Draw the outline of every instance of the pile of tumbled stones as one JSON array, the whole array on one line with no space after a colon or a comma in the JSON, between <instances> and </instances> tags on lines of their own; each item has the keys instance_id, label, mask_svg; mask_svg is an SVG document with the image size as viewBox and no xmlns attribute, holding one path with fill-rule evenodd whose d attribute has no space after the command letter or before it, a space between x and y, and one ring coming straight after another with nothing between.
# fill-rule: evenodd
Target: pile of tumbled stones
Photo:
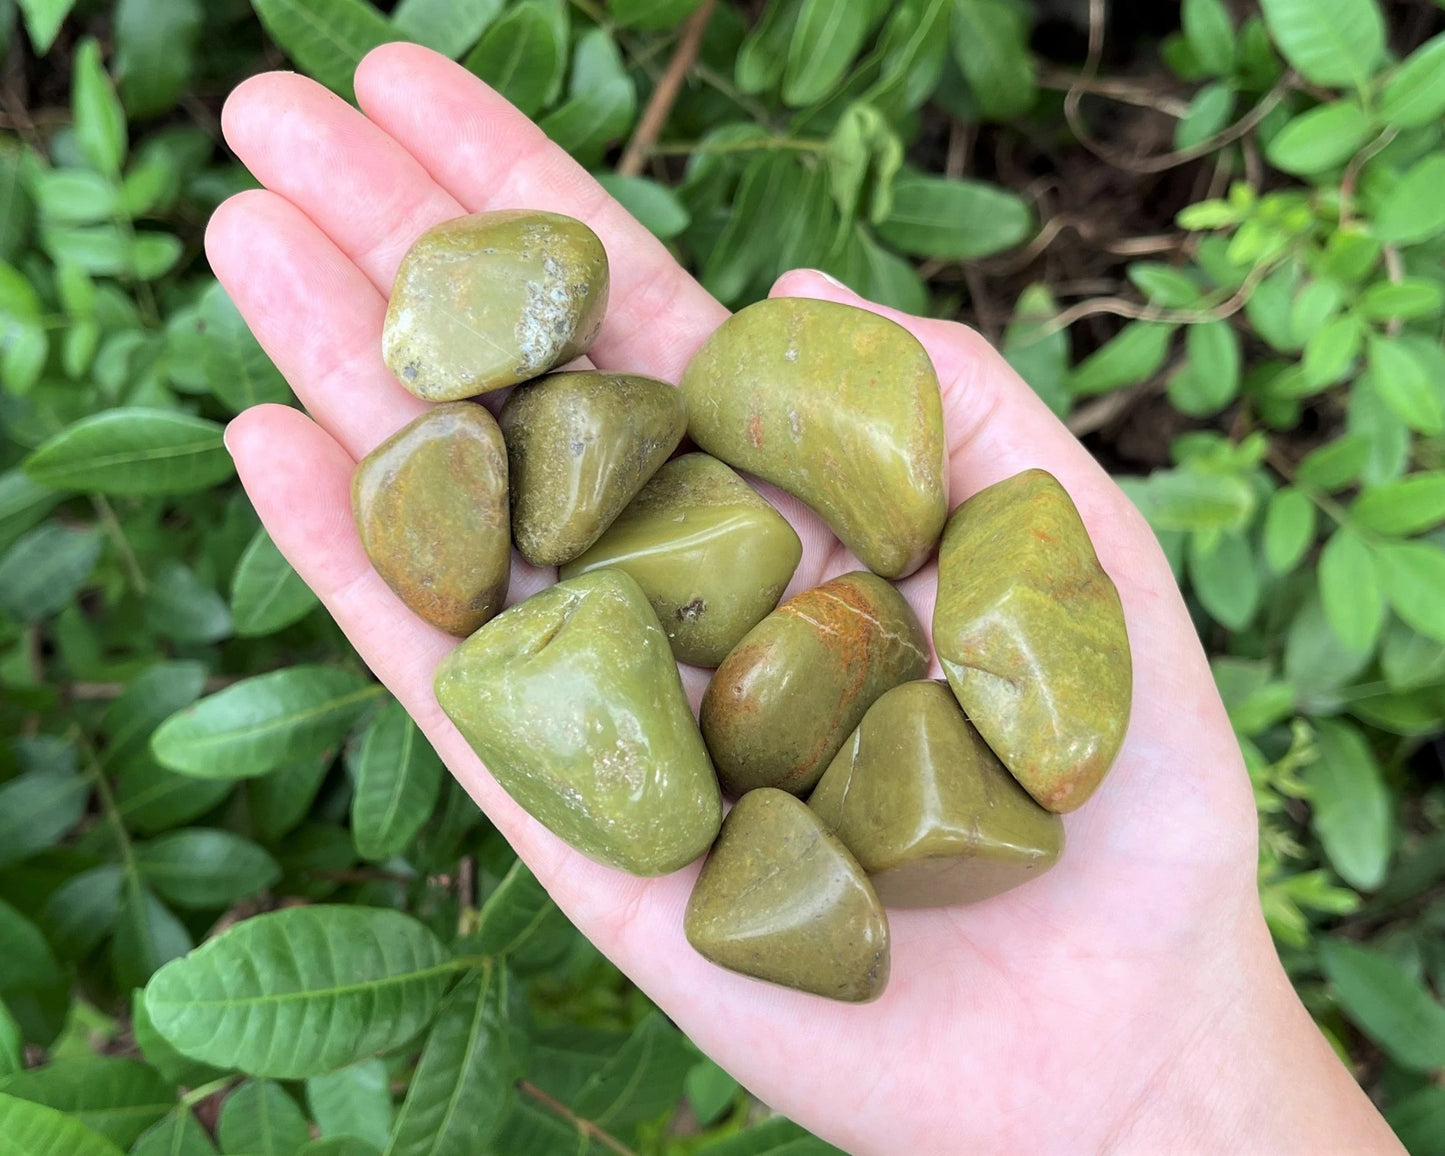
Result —
<instances>
[{"instance_id":1,"label":"pile of tumbled stones","mask_svg":"<svg viewBox=\"0 0 1445 1156\"><path fill-rule=\"evenodd\" d=\"M698 349L679 385L614 372L551 372L586 352L605 317L609 268L602 243L583 223L555 213L504 211L459 218L424 233L401 264L386 319L383 356L405 388L437 404L371 453L356 469L352 497L359 534L379 575L426 622L465 639L438 667L437 700L505 790L548 828L592 859L642 876L672 873L710 849L684 917L688 941L711 962L754 977L845 1001L874 999L888 982L888 929L884 906L929 907L981 901L1048 871L1064 846L1060 813L1081 806L1102 780L1122 742L1131 700L1130 652L1119 601L1070 499L1052 475L1033 469L987 488L949 513L945 427L938 380L927 353L902 326L866 310L812 299L771 298L734 314ZM766 481L809 505L867 568L835 578L777 605L802 557L800 540L789 524L735 469ZM939 547L933 643L948 682L929 681L930 640L892 583L922 566ZM560 582L504 611L513 543L530 564L560 567ZM716 668L695 720L676 663ZM498 418L471 398L511 386ZM700 451L672 456L686 434ZM737 800L724 820L722 793Z\"/></svg>"}]
</instances>

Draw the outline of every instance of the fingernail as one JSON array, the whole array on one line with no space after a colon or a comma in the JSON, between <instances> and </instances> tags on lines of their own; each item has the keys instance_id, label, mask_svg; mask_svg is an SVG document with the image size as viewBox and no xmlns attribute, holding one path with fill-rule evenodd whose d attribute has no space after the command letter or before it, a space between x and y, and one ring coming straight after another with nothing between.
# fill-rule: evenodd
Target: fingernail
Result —
<instances>
[{"instance_id":1,"label":"fingernail","mask_svg":"<svg viewBox=\"0 0 1445 1156\"><path fill-rule=\"evenodd\" d=\"M231 443L232 429L232 423L228 422L223 431L223 446L234 459L235 454Z\"/></svg>"},{"instance_id":2,"label":"fingernail","mask_svg":"<svg viewBox=\"0 0 1445 1156\"><path fill-rule=\"evenodd\" d=\"M847 286L834 276L820 269L813 269L812 271L815 275L837 288L852 292Z\"/></svg>"}]
</instances>

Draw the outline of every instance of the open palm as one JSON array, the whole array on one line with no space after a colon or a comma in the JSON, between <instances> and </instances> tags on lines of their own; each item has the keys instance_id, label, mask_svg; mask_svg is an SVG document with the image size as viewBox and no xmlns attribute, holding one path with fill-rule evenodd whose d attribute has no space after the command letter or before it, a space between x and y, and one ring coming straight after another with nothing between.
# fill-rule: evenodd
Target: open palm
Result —
<instances>
[{"instance_id":1,"label":"open palm","mask_svg":"<svg viewBox=\"0 0 1445 1156\"><path fill-rule=\"evenodd\" d=\"M502 98L452 62L416 46L391 45L370 55L355 78L361 113L309 80L288 73L255 77L233 94L223 118L228 141L266 189L237 195L216 212L207 239L212 266L311 416L280 406L258 406L233 422L227 440L249 495L278 546L325 603L365 661L410 711L455 774L575 923L708 1053L766 1102L852 1152L889 1153L1148 1147L1162 1136L1154 1112L1166 1104L1181 1137L1193 1121L1230 1115L1206 1093L1179 1086L1179 1066L1213 1040L1245 1037L1250 1017L1288 992L1263 930L1254 889L1255 833L1252 802L1240 755L1182 600L1152 533L1115 485L994 351L962 325L895 315L929 349L942 381L954 501L1030 466L1051 470L1072 494L1123 600L1133 651L1136 693L1128 739L1113 772L1091 803L1066 819L1068 849L1044 878L976 907L892 913L893 983L875 1004L845 1007L751 981L711 966L685 943L681 919L696 867L659 880L639 880L584 860L518 808L493 781L433 700L432 669L455 641L413 616L371 569L352 525L348 487L355 462L425 408L387 372L379 348L386 297L401 257L424 228L464 213L511 206L561 211L588 222L605 243L612 269L611 308L590 357L597 367L677 380L692 353L728 314L599 185ZM770 492L801 535L806 550L790 594L857 566L814 515L787 497ZM817 273L785 275L774 292L864 303ZM931 619L937 570L932 565L901 585L925 624ZM518 564L511 599L533 593L555 575ZM686 671L695 703L707 675Z\"/></svg>"}]
</instances>

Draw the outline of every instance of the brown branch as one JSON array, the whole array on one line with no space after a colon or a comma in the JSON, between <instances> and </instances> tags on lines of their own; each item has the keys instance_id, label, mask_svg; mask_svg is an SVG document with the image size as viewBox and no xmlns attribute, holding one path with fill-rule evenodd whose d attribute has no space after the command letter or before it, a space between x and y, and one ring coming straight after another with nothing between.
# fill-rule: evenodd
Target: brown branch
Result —
<instances>
[{"instance_id":1,"label":"brown branch","mask_svg":"<svg viewBox=\"0 0 1445 1156\"><path fill-rule=\"evenodd\" d=\"M82 681L72 683L63 688L63 695L70 701L108 701L118 698L126 690L126 684L122 682L87 682ZM202 692L209 694L223 689L241 680L239 676L214 676L207 679Z\"/></svg>"},{"instance_id":2,"label":"brown branch","mask_svg":"<svg viewBox=\"0 0 1445 1156\"><path fill-rule=\"evenodd\" d=\"M636 176L640 174L653 146L669 118L688 71L696 59L706 27L716 4L716 0L705 0L685 24L673 55L659 80L617 167L617 172L624 176Z\"/></svg>"},{"instance_id":3,"label":"brown branch","mask_svg":"<svg viewBox=\"0 0 1445 1156\"><path fill-rule=\"evenodd\" d=\"M580 1133L620 1156L639 1156L636 1152L596 1124L575 1114L565 1105L529 1081L520 1079L517 1084L518 1090L576 1127Z\"/></svg>"}]
</instances>

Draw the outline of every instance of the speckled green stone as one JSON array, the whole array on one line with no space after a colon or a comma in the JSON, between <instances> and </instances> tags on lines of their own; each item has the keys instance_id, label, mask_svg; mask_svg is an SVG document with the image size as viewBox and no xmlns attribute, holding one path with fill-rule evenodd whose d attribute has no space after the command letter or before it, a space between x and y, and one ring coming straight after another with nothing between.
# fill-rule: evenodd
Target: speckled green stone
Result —
<instances>
[{"instance_id":1,"label":"speckled green stone","mask_svg":"<svg viewBox=\"0 0 1445 1156\"><path fill-rule=\"evenodd\" d=\"M912 610L894 587L872 573L858 570L790 598L748 633L715 673L701 703L701 726L724 789L735 796L758 787L777 787L798 794L809 792L873 702L892 686L924 676L928 665L928 642Z\"/></svg>"},{"instance_id":2,"label":"speckled green stone","mask_svg":"<svg viewBox=\"0 0 1445 1156\"><path fill-rule=\"evenodd\" d=\"M470 634L501 610L507 592L511 562L506 451L496 421L480 405L457 401L431 409L377 447L355 468L351 490L354 518L362 544L378 573L409 607L432 625L457 636Z\"/></svg>"},{"instance_id":3,"label":"speckled green stone","mask_svg":"<svg viewBox=\"0 0 1445 1156\"><path fill-rule=\"evenodd\" d=\"M1039 806L1008 773L967 720L946 683L916 680L893 688L876 701L830 765L810 797L809 805L863 866L882 902L893 907L924 907L971 903L999 894L1046 872L1061 854L1064 838L1062 820Z\"/></svg>"},{"instance_id":4,"label":"speckled green stone","mask_svg":"<svg viewBox=\"0 0 1445 1156\"><path fill-rule=\"evenodd\" d=\"M1132 682L1130 646L1117 589L1099 563L1087 532L1069 496L1051 475L1035 468L995 484L960 505L951 517L940 550L938 595L933 622L933 641L948 681L972 723L1018 781L1040 804L1054 812L1068 812L1083 804L1100 784L1121 747L1130 715Z\"/></svg>"},{"instance_id":5,"label":"speckled green stone","mask_svg":"<svg viewBox=\"0 0 1445 1156\"><path fill-rule=\"evenodd\" d=\"M694 949L715 964L752 977L836 1000L864 1003L882 994L889 975L889 932L884 908L857 862L803 802L782 791L763 788L744 795L732 809L694 887L685 915L685 932Z\"/></svg>"},{"instance_id":6,"label":"speckled green stone","mask_svg":"<svg viewBox=\"0 0 1445 1156\"><path fill-rule=\"evenodd\" d=\"M598 861L640 875L662 875L682 867L704 852L718 831L722 811L718 786L665 637L644 595L632 579L618 570L603 570L557 584L502 613L441 661L435 680L436 699L497 780L522 807L575 848Z\"/></svg>"},{"instance_id":7,"label":"speckled green stone","mask_svg":"<svg viewBox=\"0 0 1445 1156\"><path fill-rule=\"evenodd\" d=\"M590 371L553 374L515 389L498 417L508 450L511 473L513 534L519 551L536 566L557 566L574 559L595 542L675 450L686 429L685 404L678 390L664 382L646 377Z\"/></svg>"},{"instance_id":8,"label":"speckled green stone","mask_svg":"<svg viewBox=\"0 0 1445 1156\"><path fill-rule=\"evenodd\" d=\"M426 231L406 254L396 275L383 332L383 354L387 365L407 389L426 400L443 401L461 399L528 380L582 355L594 340L605 316L608 294L608 260L600 239L584 223L560 214L528 210L503 210L456 218Z\"/></svg>"},{"instance_id":9,"label":"speckled green stone","mask_svg":"<svg viewBox=\"0 0 1445 1156\"><path fill-rule=\"evenodd\" d=\"M797 496L820 514L846 546L870 569L890 579L905 576L923 564L938 540L948 511L947 457L939 383L926 351L902 326L868 311L836 303L800 298L772 298L747 307L722 324L697 352L680 382L689 407L689 433L700 448Z\"/></svg>"},{"instance_id":10,"label":"speckled green stone","mask_svg":"<svg viewBox=\"0 0 1445 1156\"><path fill-rule=\"evenodd\" d=\"M634 576L648 597L679 661L703 667L716 667L750 629L774 609L801 559L801 542L789 523L729 467L704 453L687 454L665 464L595 544L560 571L563 578L611 565Z\"/></svg>"}]
</instances>

